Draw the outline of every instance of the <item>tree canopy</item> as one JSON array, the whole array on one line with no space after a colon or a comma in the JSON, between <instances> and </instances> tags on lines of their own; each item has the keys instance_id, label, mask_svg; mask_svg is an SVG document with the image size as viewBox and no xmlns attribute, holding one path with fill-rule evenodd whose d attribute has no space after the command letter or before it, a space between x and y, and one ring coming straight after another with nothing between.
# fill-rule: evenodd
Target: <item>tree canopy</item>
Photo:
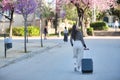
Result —
<instances>
[{"instance_id":1,"label":"tree canopy","mask_svg":"<svg viewBox=\"0 0 120 80\"><path fill-rule=\"evenodd\" d=\"M37 4L36 4L35 0L17 0L15 7L15 12L19 14L28 14L26 15L33 13L35 11L36 7Z\"/></svg>"}]
</instances>

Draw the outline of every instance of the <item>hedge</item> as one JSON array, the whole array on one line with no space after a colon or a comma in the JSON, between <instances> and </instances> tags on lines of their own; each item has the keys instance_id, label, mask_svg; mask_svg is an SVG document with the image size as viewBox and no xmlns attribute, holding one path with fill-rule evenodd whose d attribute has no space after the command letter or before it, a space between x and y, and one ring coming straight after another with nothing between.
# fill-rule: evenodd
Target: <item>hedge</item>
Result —
<instances>
[{"instance_id":1,"label":"hedge","mask_svg":"<svg viewBox=\"0 0 120 80\"><path fill-rule=\"evenodd\" d=\"M109 27L108 27L107 23L106 23L102 21L97 21L99 22L94 22L90 24L90 28L91 27L95 30L108 30Z\"/></svg>"},{"instance_id":2,"label":"hedge","mask_svg":"<svg viewBox=\"0 0 120 80\"><path fill-rule=\"evenodd\" d=\"M39 27L32 26L28 26L27 28L28 34L28 36L39 36L40 35L40 31ZM24 36L24 27L14 27L13 26L12 31L13 36ZM9 33L9 29L6 29L6 32Z\"/></svg>"},{"instance_id":3,"label":"hedge","mask_svg":"<svg viewBox=\"0 0 120 80\"><path fill-rule=\"evenodd\" d=\"M90 28L87 28L87 34L91 36L95 35L94 34L94 31L92 27L88 27Z\"/></svg>"}]
</instances>

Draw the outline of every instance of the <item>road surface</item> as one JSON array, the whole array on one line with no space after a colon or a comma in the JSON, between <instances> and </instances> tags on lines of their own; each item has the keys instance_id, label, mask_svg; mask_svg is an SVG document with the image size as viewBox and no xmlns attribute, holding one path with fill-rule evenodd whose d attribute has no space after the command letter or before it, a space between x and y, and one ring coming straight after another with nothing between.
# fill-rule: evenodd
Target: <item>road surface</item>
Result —
<instances>
[{"instance_id":1,"label":"road surface","mask_svg":"<svg viewBox=\"0 0 120 80\"><path fill-rule=\"evenodd\" d=\"M42 53L34 55L36 56L30 57L21 61L19 61L1 69L0 70L0 80L120 80L120 38L116 39L112 38L107 39L101 38L103 39L99 38L100 39L94 38L96 39L85 39L86 43L86 45L91 49L87 51L85 51L84 56L84 58L88 58L89 57L93 59L94 70L92 74L83 74L80 72L74 72L73 66L73 62L72 58L73 54L72 52L72 48L69 42L68 43L64 43L61 39L54 40L57 41L61 44L60 45L51 49L45 51ZM47 40L50 41L54 41L52 40Z\"/></svg>"}]
</instances>

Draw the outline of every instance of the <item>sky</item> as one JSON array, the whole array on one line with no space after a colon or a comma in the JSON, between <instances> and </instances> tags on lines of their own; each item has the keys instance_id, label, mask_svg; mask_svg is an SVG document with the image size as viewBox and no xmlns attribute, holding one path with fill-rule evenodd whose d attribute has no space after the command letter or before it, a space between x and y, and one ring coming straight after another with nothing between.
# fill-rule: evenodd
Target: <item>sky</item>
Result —
<instances>
[{"instance_id":1,"label":"sky","mask_svg":"<svg viewBox=\"0 0 120 80\"><path fill-rule=\"evenodd\" d=\"M48 2L54 1L52 0L45 0Z\"/></svg>"}]
</instances>

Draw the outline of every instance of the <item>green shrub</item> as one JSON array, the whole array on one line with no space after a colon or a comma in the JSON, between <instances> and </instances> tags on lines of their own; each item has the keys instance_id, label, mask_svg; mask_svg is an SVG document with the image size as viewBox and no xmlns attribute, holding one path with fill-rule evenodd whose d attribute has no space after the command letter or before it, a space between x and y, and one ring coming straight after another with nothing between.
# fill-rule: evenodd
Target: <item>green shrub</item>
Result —
<instances>
[{"instance_id":1,"label":"green shrub","mask_svg":"<svg viewBox=\"0 0 120 80\"><path fill-rule=\"evenodd\" d=\"M48 36L58 36L58 34L57 34L51 33L53 34L48 34Z\"/></svg>"},{"instance_id":2,"label":"green shrub","mask_svg":"<svg viewBox=\"0 0 120 80\"><path fill-rule=\"evenodd\" d=\"M30 26L28 28L28 36L39 36L39 32L40 34L39 30L40 31L38 27Z\"/></svg>"},{"instance_id":3,"label":"green shrub","mask_svg":"<svg viewBox=\"0 0 120 80\"><path fill-rule=\"evenodd\" d=\"M90 28L87 28L87 34L91 36L95 35L94 34L94 32L92 31L94 31L92 27L88 27Z\"/></svg>"},{"instance_id":4,"label":"green shrub","mask_svg":"<svg viewBox=\"0 0 120 80\"><path fill-rule=\"evenodd\" d=\"M24 28L22 27L14 27L12 30L13 33L11 33L15 36L24 36Z\"/></svg>"},{"instance_id":5,"label":"green shrub","mask_svg":"<svg viewBox=\"0 0 120 80\"><path fill-rule=\"evenodd\" d=\"M39 36L40 31L39 33L40 30L39 27L32 26L28 26L27 31L28 29L28 36ZM13 26L12 31L13 36L24 36L24 27L14 27ZM9 33L9 29L6 29L6 32Z\"/></svg>"},{"instance_id":6,"label":"green shrub","mask_svg":"<svg viewBox=\"0 0 120 80\"><path fill-rule=\"evenodd\" d=\"M68 31L70 35L72 31L72 28L68 28Z\"/></svg>"},{"instance_id":7,"label":"green shrub","mask_svg":"<svg viewBox=\"0 0 120 80\"><path fill-rule=\"evenodd\" d=\"M77 22L75 21L69 20L68 23L72 25Z\"/></svg>"},{"instance_id":8,"label":"green shrub","mask_svg":"<svg viewBox=\"0 0 120 80\"><path fill-rule=\"evenodd\" d=\"M105 22L99 21L98 22L94 22L90 24L90 28L91 27L95 30L108 30L109 27L108 26Z\"/></svg>"}]
</instances>

